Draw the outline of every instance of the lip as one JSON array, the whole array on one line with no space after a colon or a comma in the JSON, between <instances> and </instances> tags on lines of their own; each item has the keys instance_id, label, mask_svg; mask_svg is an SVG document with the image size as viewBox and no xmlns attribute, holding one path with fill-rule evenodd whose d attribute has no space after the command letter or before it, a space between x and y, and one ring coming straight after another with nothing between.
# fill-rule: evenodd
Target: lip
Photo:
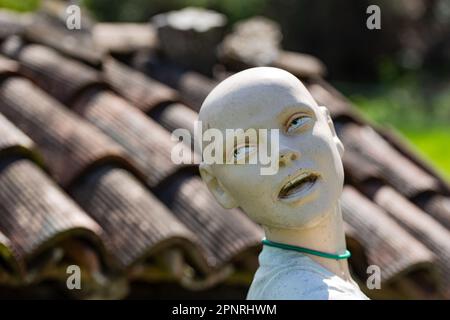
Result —
<instances>
[{"instance_id":1,"label":"lip","mask_svg":"<svg viewBox=\"0 0 450 320\"><path fill-rule=\"evenodd\" d=\"M290 203L295 202L302 200L312 193L316 186L319 179L320 179L320 175L316 172L308 170L300 170L293 175L289 176L283 181L282 185L277 194L277 198L281 201Z\"/></svg>"}]
</instances>

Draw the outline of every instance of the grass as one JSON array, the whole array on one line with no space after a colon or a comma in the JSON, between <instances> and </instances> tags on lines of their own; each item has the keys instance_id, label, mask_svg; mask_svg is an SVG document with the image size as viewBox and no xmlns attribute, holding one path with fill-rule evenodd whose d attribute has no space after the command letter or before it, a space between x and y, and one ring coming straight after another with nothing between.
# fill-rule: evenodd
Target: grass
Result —
<instances>
[{"instance_id":1,"label":"grass","mask_svg":"<svg viewBox=\"0 0 450 320\"><path fill-rule=\"evenodd\" d=\"M337 85L359 108L367 118L381 126L393 127L407 140L411 142L412 146L450 182L450 93L448 89L434 90L425 89L418 81L409 79L405 81L394 82L388 85L361 87L349 84L341 84Z\"/></svg>"},{"instance_id":2,"label":"grass","mask_svg":"<svg viewBox=\"0 0 450 320\"><path fill-rule=\"evenodd\" d=\"M38 8L40 4L40 0L0 0L0 8L5 8L21 12L33 11L37 9Z\"/></svg>"}]
</instances>

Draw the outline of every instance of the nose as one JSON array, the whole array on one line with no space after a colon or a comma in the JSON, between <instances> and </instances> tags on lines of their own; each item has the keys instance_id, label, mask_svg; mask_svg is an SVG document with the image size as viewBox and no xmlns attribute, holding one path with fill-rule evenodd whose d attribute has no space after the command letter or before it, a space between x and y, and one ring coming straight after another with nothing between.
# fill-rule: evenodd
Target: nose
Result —
<instances>
[{"instance_id":1,"label":"nose","mask_svg":"<svg viewBox=\"0 0 450 320\"><path fill-rule=\"evenodd\" d=\"M280 150L279 165L281 167L287 167L291 165L293 161L297 160L300 156L300 153L291 149L283 149L285 150Z\"/></svg>"}]
</instances>

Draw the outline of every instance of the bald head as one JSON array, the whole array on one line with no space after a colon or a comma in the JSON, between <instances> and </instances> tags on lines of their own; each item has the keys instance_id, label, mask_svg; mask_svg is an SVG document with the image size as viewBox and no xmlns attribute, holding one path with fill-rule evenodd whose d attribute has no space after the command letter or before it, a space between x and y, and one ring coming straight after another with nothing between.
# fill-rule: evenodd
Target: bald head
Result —
<instances>
[{"instance_id":1,"label":"bald head","mask_svg":"<svg viewBox=\"0 0 450 320\"><path fill-rule=\"evenodd\" d=\"M312 106L317 106L315 101L302 83L293 75L288 72L281 69L270 67L258 67L242 71L228 78L215 87L204 101L199 114L199 119L203 122L204 128L216 128L220 129L231 128L244 128L248 127L248 120L257 118L262 113L300 104L306 104Z\"/></svg>"}]
</instances>

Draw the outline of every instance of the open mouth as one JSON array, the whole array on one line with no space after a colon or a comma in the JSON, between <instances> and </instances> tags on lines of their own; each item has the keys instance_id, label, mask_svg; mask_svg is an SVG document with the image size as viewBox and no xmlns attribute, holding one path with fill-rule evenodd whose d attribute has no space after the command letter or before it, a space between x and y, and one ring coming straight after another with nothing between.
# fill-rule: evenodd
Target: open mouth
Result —
<instances>
[{"instance_id":1,"label":"open mouth","mask_svg":"<svg viewBox=\"0 0 450 320\"><path fill-rule=\"evenodd\" d=\"M304 172L288 181L282 188L279 193L278 198L281 199L288 199L304 195L312 188L319 177L317 174L309 172Z\"/></svg>"}]
</instances>

